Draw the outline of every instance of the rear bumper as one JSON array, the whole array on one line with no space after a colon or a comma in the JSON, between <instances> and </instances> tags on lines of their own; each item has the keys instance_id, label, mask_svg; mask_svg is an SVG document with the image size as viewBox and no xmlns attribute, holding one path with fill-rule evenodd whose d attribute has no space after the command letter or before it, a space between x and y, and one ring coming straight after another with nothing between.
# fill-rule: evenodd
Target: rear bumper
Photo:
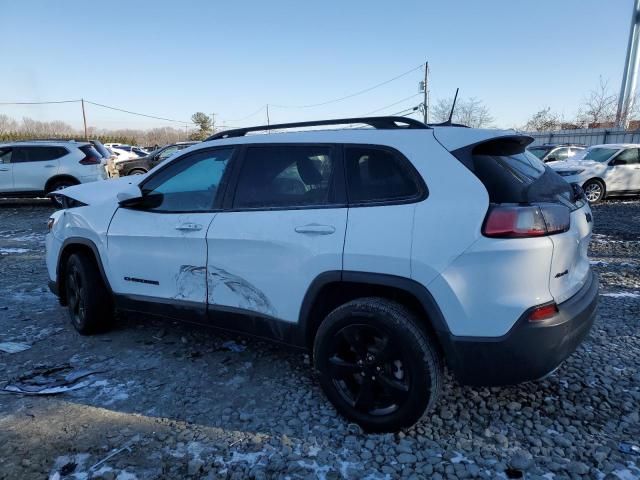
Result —
<instances>
[{"instance_id":1,"label":"rear bumper","mask_svg":"<svg viewBox=\"0 0 640 480\"><path fill-rule=\"evenodd\" d=\"M550 373L571 355L588 334L594 321L598 297L598 279L591 270L584 286L575 295L558 306L558 314L547 320L533 323L528 321L529 312L525 312L508 333L503 336L495 338L449 336L443 340L449 366L462 384L492 386L514 384L541 378Z\"/></svg>"}]
</instances>

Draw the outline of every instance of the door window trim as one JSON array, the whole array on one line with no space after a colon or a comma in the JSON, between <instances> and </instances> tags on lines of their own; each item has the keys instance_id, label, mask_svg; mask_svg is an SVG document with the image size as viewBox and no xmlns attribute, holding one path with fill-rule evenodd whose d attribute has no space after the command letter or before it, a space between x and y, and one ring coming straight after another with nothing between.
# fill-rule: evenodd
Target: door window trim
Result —
<instances>
[{"instance_id":1,"label":"door window trim","mask_svg":"<svg viewBox=\"0 0 640 480\"><path fill-rule=\"evenodd\" d=\"M231 149L232 153L230 157L217 189L213 204L213 208L205 210L182 210L178 211L158 210L140 208L138 209L149 213L168 214L181 214L214 213L222 211L222 201L225 195L229 181L230 173L234 165L237 161L239 145L217 145L217 146L200 149L179 156L167 163L163 162L162 166L151 175L144 179L138 186L142 192L144 185L165 169L180 162L186 161L195 155L200 155L205 153ZM118 207L122 209L128 207Z\"/></svg>"}]
</instances>

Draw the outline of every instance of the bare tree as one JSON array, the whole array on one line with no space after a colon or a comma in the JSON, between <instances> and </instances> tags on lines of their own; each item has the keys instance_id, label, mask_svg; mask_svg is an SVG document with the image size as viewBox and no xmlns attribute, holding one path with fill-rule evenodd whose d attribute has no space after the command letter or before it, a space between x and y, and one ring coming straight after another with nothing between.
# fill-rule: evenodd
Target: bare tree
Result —
<instances>
[{"instance_id":1,"label":"bare tree","mask_svg":"<svg viewBox=\"0 0 640 480\"><path fill-rule=\"evenodd\" d=\"M0 133L15 131L18 127L18 123L13 119L4 114L0 114Z\"/></svg>"},{"instance_id":2,"label":"bare tree","mask_svg":"<svg viewBox=\"0 0 640 480\"><path fill-rule=\"evenodd\" d=\"M479 99L473 97L466 99L458 99L454 109L452 121L458 123L474 128L485 128L491 126L494 120L489 111L488 107ZM432 107L430 113L435 123L448 121L453 102L453 98L439 99Z\"/></svg>"},{"instance_id":3,"label":"bare tree","mask_svg":"<svg viewBox=\"0 0 640 480\"><path fill-rule=\"evenodd\" d=\"M550 106L537 112L531 116L523 128L526 131L550 131L559 129L562 122L560 116L556 113L551 111Z\"/></svg>"},{"instance_id":4,"label":"bare tree","mask_svg":"<svg viewBox=\"0 0 640 480\"><path fill-rule=\"evenodd\" d=\"M588 128L589 126L610 125L615 121L617 104L617 97L609 88L608 81L604 81L600 76L598 86L589 92L589 93L583 100L579 108L577 118L577 123Z\"/></svg>"}]
</instances>

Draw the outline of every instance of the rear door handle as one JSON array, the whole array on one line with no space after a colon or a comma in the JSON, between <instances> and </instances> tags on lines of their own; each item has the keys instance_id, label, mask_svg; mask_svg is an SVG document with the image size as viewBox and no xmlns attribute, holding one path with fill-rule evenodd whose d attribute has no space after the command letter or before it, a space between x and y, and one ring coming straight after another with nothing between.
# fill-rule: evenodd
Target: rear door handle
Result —
<instances>
[{"instance_id":1,"label":"rear door handle","mask_svg":"<svg viewBox=\"0 0 640 480\"><path fill-rule=\"evenodd\" d=\"M336 230L334 226L329 225L311 224L295 227L295 231L298 233L307 234L324 235L328 235L333 234Z\"/></svg>"},{"instance_id":2,"label":"rear door handle","mask_svg":"<svg viewBox=\"0 0 640 480\"><path fill-rule=\"evenodd\" d=\"M0 168L0 171L9 171L9 169L7 168Z\"/></svg>"},{"instance_id":3,"label":"rear door handle","mask_svg":"<svg viewBox=\"0 0 640 480\"><path fill-rule=\"evenodd\" d=\"M185 223L179 225L175 227L176 230L183 231L198 231L202 229L202 225L197 224L193 223Z\"/></svg>"}]
</instances>

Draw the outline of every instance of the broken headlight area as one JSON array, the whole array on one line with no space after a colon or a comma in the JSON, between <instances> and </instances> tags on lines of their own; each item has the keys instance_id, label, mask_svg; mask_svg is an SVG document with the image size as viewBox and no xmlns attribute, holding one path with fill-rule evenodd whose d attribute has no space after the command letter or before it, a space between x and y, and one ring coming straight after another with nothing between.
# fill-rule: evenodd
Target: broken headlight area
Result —
<instances>
[{"instance_id":1,"label":"broken headlight area","mask_svg":"<svg viewBox=\"0 0 640 480\"><path fill-rule=\"evenodd\" d=\"M68 209L80 207L87 206L87 204L77 200L61 194L52 193L48 196L55 200L58 205L63 209Z\"/></svg>"}]
</instances>

